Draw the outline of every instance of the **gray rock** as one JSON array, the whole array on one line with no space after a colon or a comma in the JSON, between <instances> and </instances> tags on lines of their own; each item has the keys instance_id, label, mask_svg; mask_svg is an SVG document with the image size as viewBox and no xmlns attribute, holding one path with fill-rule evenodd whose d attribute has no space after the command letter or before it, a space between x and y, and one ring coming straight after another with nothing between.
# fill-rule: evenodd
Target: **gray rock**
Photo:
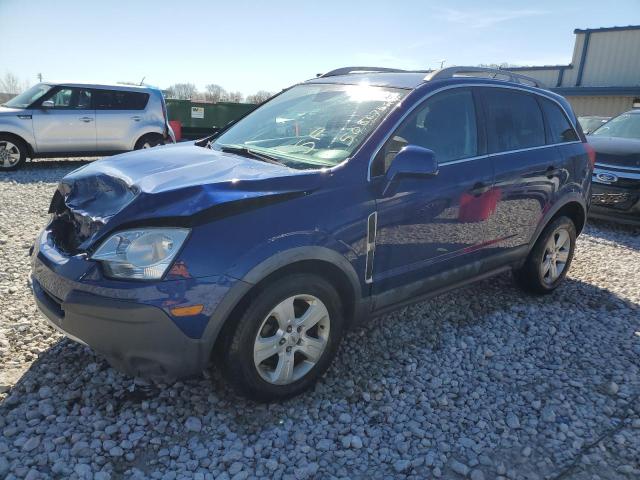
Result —
<instances>
[{"instance_id":1,"label":"gray rock","mask_svg":"<svg viewBox=\"0 0 640 480\"><path fill-rule=\"evenodd\" d=\"M396 460L393 465L394 469L397 473L401 473L407 471L411 466L411 462L408 460Z\"/></svg>"},{"instance_id":2,"label":"gray rock","mask_svg":"<svg viewBox=\"0 0 640 480\"><path fill-rule=\"evenodd\" d=\"M470 470L468 466L461 462L457 460L453 459L450 463L449 465L452 470L456 473L463 476L467 476L469 474Z\"/></svg>"},{"instance_id":3,"label":"gray rock","mask_svg":"<svg viewBox=\"0 0 640 480\"><path fill-rule=\"evenodd\" d=\"M485 480L485 477L483 472L479 469L473 469L470 474L470 479L473 480Z\"/></svg>"},{"instance_id":4,"label":"gray rock","mask_svg":"<svg viewBox=\"0 0 640 480\"><path fill-rule=\"evenodd\" d=\"M200 432L202 429L202 423L200 419L192 416L187 418L184 425L187 431L196 432Z\"/></svg>"},{"instance_id":5,"label":"gray rock","mask_svg":"<svg viewBox=\"0 0 640 480\"><path fill-rule=\"evenodd\" d=\"M509 412L506 417L506 422L507 426L512 429L516 429L520 428L520 423L519 419L513 412Z\"/></svg>"}]
</instances>

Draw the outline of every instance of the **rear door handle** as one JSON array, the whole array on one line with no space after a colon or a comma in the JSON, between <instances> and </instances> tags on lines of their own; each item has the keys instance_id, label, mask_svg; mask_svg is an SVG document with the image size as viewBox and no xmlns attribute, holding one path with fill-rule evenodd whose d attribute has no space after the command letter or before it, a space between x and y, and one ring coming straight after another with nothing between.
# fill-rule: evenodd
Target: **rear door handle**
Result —
<instances>
[{"instance_id":1,"label":"rear door handle","mask_svg":"<svg viewBox=\"0 0 640 480\"><path fill-rule=\"evenodd\" d=\"M133 116L132 118L131 116L132 120L133 120L137 122L141 120L141 117L139 116Z\"/></svg>"},{"instance_id":2,"label":"rear door handle","mask_svg":"<svg viewBox=\"0 0 640 480\"><path fill-rule=\"evenodd\" d=\"M490 190L490 186L482 182L476 182L470 191L471 194L475 196L479 196L485 193Z\"/></svg>"},{"instance_id":3,"label":"rear door handle","mask_svg":"<svg viewBox=\"0 0 640 480\"><path fill-rule=\"evenodd\" d=\"M555 168L554 166L550 166L546 169L545 173L547 177L547 178L551 179L554 177L559 176L560 172L561 174L561 169Z\"/></svg>"},{"instance_id":4,"label":"rear door handle","mask_svg":"<svg viewBox=\"0 0 640 480\"><path fill-rule=\"evenodd\" d=\"M94 120L90 117L80 117L79 120L84 121L82 122L88 123Z\"/></svg>"}]
</instances>

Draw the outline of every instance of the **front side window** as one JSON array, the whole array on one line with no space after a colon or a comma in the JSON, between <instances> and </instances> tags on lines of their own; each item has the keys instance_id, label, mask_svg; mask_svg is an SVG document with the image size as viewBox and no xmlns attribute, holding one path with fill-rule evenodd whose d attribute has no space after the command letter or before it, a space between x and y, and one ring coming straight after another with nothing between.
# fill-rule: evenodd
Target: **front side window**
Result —
<instances>
[{"instance_id":1,"label":"front side window","mask_svg":"<svg viewBox=\"0 0 640 480\"><path fill-rule=\"evenodd\" d=\"M435 157L439 164L471 157L478 155L478 140L475 105L472 92L467 89L454 89L436 95L426 100L424 104L411 113L385 144L376 158L372 170L372 176L380 175L385 173L399 150L408 145L415 145L430 149L435 153Z\"/></svg>"},{"instance_id":2,"label":"front side window","mask_svg":"<svg viewBox=\"0 0 640 480\"><path fill-rule=\"evenodd\" d=\"M45 97L45 101L53 101L53 108L58 109L80 109L85 110L92 109L92 103L91 99L92 95L91 91L86 89L63 87L58 90L46 99Z\"/></svg>"},{"instance_id":3,"label":"front side window","mask_svg":"<svg viewBox=\"0 0 640 480\"><path fill-rule=\"evenodd\" d=\"M274 98L258 108L218 137L212 145L213 149L241 148L268 155L293 168L304 169L328 167L334 166L351 156L387 114L406 94L405 90L364 85L304 84L296 86Z\"/></svg>"},{"instance_id":4,"label":"front side window","mask_svg":"<svg viewBox=\"0 0 640 480\"><path fill-rule=\"evenodd\" d=\"M71 106L73 90L69 88L64 88L59 90L54 94L48 100L52 101L54 105L54 108L70 108Z\"/></svg>"},{"instance_id":5,"label":"front side window","mask_svg":"<svg viewBox=\"0 0 640 480\"><path fill-rule=\"evenodd\" d=\"M561 143L575 141L579 140L575 130L560 107L555 103L550 100L540 97L539 96L540 103L542 107L547 124L548 134L548 143L551 144Z\"/></svg>"},{"instance_id":6,"label":"front side window","mask_svg":"<svg viewBox=\"0 0 640 480\"><path fill-rule=\"evenodd\" d=\"M523 92L498 88L488 88L483 90L486 114L489 153L503 152L541 146L545 145L545 130L541 111L534 96Z\"/></svg>"},{"instance_id":7,"label":"front side window","mask_svg":"<svg viewBox=\"0 0 640 480\"><path fill-rule=\"evenodd\" d=\"M601 136L616 137L634 139L640 139L640 114L624 113L614 118L590 134L596 136Z\"/></svg>"},{"instance_id":8,"label":"front side window","mask_svg":"<svg viewBox=\"0 0 640 480\"><path fill-rule=\"evenodd\" d=\"M4 104L4 106L14 108L25 108L32 104L51 90L52 86L47 84L37 84L19 95L13 98Z\"/></svg>"}]
</instances>

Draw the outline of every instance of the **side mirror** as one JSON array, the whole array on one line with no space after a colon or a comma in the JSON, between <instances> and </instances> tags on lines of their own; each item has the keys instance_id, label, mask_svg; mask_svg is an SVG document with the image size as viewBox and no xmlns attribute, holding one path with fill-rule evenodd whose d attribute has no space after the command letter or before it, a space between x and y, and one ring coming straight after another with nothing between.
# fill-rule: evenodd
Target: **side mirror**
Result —
<instances>
[{"instance_id":1,"label":"side mirror","mask_svg":"<svg viewBox=\"0 0 640 480\"><path fill-rule=\"evenodd\" d=\"M41 107L46 109L49 108L54 108L55 106L53 100L44 100L46 101L42 102Z\"/></svg>"},{"instance_id":2,"label":"side mirror","mask_svg":"<svg viewBox=\"0 0 640 480\"><path fill-rule=\"evenodd\" d=\"M438 172L438 164L433 151L426 148L414 145L407 145L400 150L394 158L386 174L387 181L390 183L397 177L404 176L435 176Z\"/></svg>"}]
</instances>

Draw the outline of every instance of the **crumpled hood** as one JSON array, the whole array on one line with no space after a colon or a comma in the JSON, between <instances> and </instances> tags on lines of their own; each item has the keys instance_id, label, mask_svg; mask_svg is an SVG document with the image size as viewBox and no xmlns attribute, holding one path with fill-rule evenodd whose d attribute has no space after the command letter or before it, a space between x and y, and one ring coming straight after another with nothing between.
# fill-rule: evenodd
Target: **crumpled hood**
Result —
<instances>
[{"instance_id":1,"label":"crumpled hood","mask_svg":"<svg viewBox=\"0 0 640 480\"><path fill-rule=\"evenodd\" d=\"M75 242L71 242L66 250L85 249L107 231L111 231L119 225L170 224L191 224L206 215L215 217L225 205L234 204L235 212L245 204L255 207L257 202L265 204L290 198L314 190L324 173L317 171L303 171L199 147L190 142L181 144L142 150L99 160L72 172L63 178L54 197L50 210L72 224L75 232Z\"/></svg>"},{"instance_id":2,"label":"crumpled hood","mask_svg":"<svg viewBox=\"0 0 640 480\"><path fill-rule=\"evenodd\" d=\"M596 152L596 164L605 164L618 166L623 168L627 167L640 168L640 140L626 138L599 136L587 136L589 144L593 147Z\"/></svg>"}]
</instances>

